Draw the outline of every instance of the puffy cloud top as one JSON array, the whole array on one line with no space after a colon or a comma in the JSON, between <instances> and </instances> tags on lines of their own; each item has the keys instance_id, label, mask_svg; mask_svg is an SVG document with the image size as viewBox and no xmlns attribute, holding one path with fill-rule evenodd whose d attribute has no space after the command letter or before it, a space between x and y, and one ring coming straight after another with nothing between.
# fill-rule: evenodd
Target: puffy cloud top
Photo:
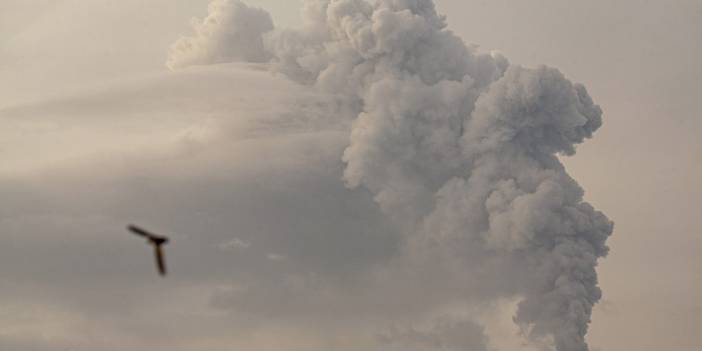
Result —
<instances>
[{"instance_id":1,"label":"puffy cloud top","mask_svg":"<svg viewBox=\"0 0 702 351\"><path fill-rule=\"evenodd\" d=\"M237 61L248 62L263 62L267 60L268 56L263 47L262 34L273 30L273 23L269 13L261 9L250 7L238 0L217 0L210 3L208 9L208 16L202 20L193 19L192 24L195 34L188 37L182 37L172 45L167 62L167 66L172 68Z\"/></svg>"},{"instance_id":2,"label":"puffy cloud top","mask_svg":"<svg viewBox=\"0 0 702 351\"><path fill-rule=\"evenodd\" d=\"M172 51L168 66L174 67L230 61L267 62L272 71L281 72L295 82L332 96L346 96L353 116L348 145L341 156L345 165L343 179L349 188L367 188L385 215L401 227L404 237L401 257L412 270L436 269L456 280L483 283L488 294L457 286L466 300L487 299L491 296L513 296L521 299L515 320L533 340L549 339L558 351L587 351L585 339L593 306L601 297L595 269L599 258L607 254L606 240L612 232L612 222L583 200L583 191L567 173L556 156L575 154L576 145L591 137L602 124L602 112L582 85L572 83L558 70L546 67L528 68L512 64L500 54L479 52L446 29L445 18L437 14L432 0L307 0L304 5L305 25L302 29L273 29L269 17L263 10L252 9L236 1L213 1L208 18L196 25L196 37L179 39ZM443 331L425 332L411 331L394 333L388 340L415 339L441 346Z\"/></svg>"}]
</instances>

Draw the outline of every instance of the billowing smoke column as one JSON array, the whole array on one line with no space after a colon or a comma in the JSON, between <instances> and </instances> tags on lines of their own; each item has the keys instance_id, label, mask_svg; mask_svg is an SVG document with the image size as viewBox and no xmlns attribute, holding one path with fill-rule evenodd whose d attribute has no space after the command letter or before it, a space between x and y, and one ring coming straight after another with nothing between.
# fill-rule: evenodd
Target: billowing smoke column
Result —
<instances>
[{"instance_id":1,"label":"billowing smoke column","mask_svg":"<svg viewBox=\"0 0 702 351\"><path fill-rule=\"evenodd\" d=\"M201 23L194 20L192 24L197 35L195 38L183 38L174 44L167 63L168 68L176 68L196 64L229 62L234 61L263 62L269 59L263 47L262 34L273 30L273 23L269 14L263 10L249 7L238 1L212 1L208 8L209 16Z\"/></svg>"},{"instance_id":2,"label":"billowing smoke column","mask_svg":"<svg viewBox=\"0 0 702 351\"><path fill-rule=\"evenodd\" d=\"M499 294L522 297L514 319L532 339L551 339L558 351L588 351L585 338L593 306L601 297L595 269L598 259L607 254L606 240L613 230L613 223L583 200L583 191L565 171L556 155L574 155L575 147L601 126L601 113L582 85L572 84L557 70L545 67L530 69L510 64L502 55L480 53L446 29L445 17L437 15L432 0L307 0L304 6L305 26L297 30L273 30L268 15L234 0L216 0L211 4L209 17L197 26L197 36L181 39L174 47L168 62L173 67L231 61L270 62L273 69L302 84L313 86L320 91L351 97L358 114L351 127L350 142L342 157L346 165L344 179L350 188L364 187L371 191L384 212L407 228L407 252L433 252L449 261L463 263L466 274L476 270L474 266L499 261L493 274L509 279L519 272L515 281L503 284Z\"/></svg>"}]
</instances>

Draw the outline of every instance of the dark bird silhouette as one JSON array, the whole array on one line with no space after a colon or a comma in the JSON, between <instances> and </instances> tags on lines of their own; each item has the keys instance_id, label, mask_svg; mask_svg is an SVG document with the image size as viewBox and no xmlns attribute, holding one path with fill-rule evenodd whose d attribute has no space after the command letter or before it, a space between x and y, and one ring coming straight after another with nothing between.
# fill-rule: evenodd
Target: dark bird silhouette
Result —
<instances>
[{"instance_id":1,"label":"dark bird silhouette","mask_svg":"<svg viewBox=\"0 0 702 351\"><path fill-rule=\"evenodd\" d=\"M165 276L166 272L166 268L164 255L162 249L162 245L168 243L169 239L166 237L157 235L149 232L145 230L133 225L128 225L128 230L137 235L146 238L150 244L154 247L154 251L156 262L157 267L160 275Z\"/></svg>"}]
</instances>

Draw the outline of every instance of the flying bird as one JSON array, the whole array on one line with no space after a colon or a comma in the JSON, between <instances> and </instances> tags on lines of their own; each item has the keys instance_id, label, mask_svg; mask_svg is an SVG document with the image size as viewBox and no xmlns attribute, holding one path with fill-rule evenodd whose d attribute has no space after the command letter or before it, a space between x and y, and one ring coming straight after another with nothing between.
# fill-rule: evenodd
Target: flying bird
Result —
<instances>
[{"instance_id":1,"label":"flying bird","mask_svg":"<svg viewBox=\"0 0 702 351\"><path fill-rule=\"evenodd\" d=\"M149 232L145 230L133 225L128 225L128 230L137 235L146 238L149 244L150 244L154 247L154 251L156 262L157 267L159 272L161 276L165 276L166 270L164 255L162 249L162 245L168 243L169 239L166 237L157 235Z\"/></svg>"}]
</instances>

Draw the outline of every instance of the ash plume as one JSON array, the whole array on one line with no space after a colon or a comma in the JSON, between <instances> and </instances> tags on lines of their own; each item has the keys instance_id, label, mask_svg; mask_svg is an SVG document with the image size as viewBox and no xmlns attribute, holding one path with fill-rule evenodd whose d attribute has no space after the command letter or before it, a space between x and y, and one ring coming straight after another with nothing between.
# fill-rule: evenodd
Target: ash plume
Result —
<instances>
[{"instance_id":1,"label":"ash plume","mask_svg":"<svg viewBox=\"0 0 702 351\"><path fill-rule=\"evenodd\" d=\"M193 21L194 36L181 38L172 45L167 64L169 68L177 68L197 64L201 65L236 61L259 62L267 61L268 57L263 47L262 34L273 29L273 23L269 14L264 10L250 7L239 1L215 0L208 5L208 16L202 21Z\"/></svg>"},{"instance_id":2,"label":"ash plume","mask_svg":"<svg viewBox=\"0 0 702 351\"><path fill-rule=\"evenodd\" d=\"M508 296L521 298L514 320L532 341L550 340L557 351L587 351L586 335L593 307L601 298L596 271L597 261L609 252L605 243L614 228L610 220L583 200L584 191L567 173L557 156L575 154L575 147L591 136L602 125L602 110L592 101L584 86L570 82L558 70L549 67L527 68L512 64L499 53L481 53L448 30L445 17L438 15L432 0L306 0L303 10L305 25L299 29L274 29L266 13L235 0L214 0L208 18L196 25L196 37L178 40L168 60L170 67L238 61L269 62L272 71L282 73L295 82L329 94L351 97L356 116L350 128L349 143L342 156L346 166L343 177L348 187L369 189L382 211L404 229L407 261L417 265L434 264L456 272L456 279L484 278L492 298Z\"/></svg>"}]
</instances>

